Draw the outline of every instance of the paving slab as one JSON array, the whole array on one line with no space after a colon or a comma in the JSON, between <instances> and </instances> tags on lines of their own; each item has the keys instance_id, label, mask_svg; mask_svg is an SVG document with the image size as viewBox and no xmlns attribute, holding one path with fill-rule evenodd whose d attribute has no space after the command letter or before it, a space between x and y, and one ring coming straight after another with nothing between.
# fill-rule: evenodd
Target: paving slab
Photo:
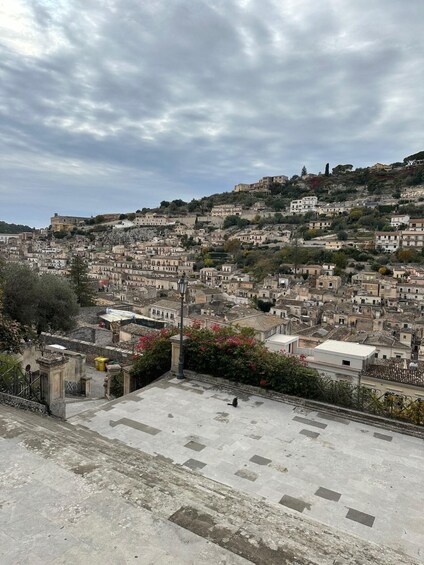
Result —
<instances>
[{"instance_id":1,"label":"paving slab","mask_svg":"<svg viewBox=\"0 0 424 565\"><path fill-rule=\"evenodd\" d=\"M235 395L218 393L212 386L194 403L190 392L176 385L166 387L151 387L113 403L107 411L101 409L73 419L73 425L0 406L0 482L0 492L8 498L0 509L0 522L20 507L22 516L26 512L39 516L39 500L46 499L43 520L62 521L81 547L80 558L76 557L79 548L63 546L59 557L51 556L51 562L96 563L99 556L106 562L134 562L138 540L130 537L129 531L147 520L146 535L152 537L143 556L146 563L166 563L170 560L160 536L187 535L199 537L206 545L189 542L195 553L178 553L176 563L243 563L247 561L264 565L295 563L299 565L333 565L335 561L393 565L422 562L423 441L391 432L392 442L380 440L372 435L380 429L351 421L348 425L327 421L327 427L318 429L320 436L312 441L298 433L306 423L292 420L295 415L315 422L318 415L310 410L247 395L236 410L228 412L228 423L216 422L216 414L225 411L225 402ZM122 527L127 535L113 554L112 537L105 553L96 539L114 517L122 516ZM193 470L183 465L190 459L189 441L206 446L198 454L191 450L192 460L205 466ZM321 488L341 496L338 501L316 494ZM138 423L142 426L109 425L124 418ZM6 535L9 557L22 548L8 546L12 537ZM250 460L255 456L268 460L268 464L260 465ZM43 555L42 546L37 546L33 563ZM136 512L129 526L124 516L132 511ZM156 435L145 433L145 426L161 431ZM217 553L203 555L211 543ZM170 520L176 529L171 531L163 524ZM126 416L126 408L140 406ZM150 519L157 525L155 531L149 527ZM28 454L32 457L29 466L24 463ZM18 562L23 553L16 553L14 562ZM255 481L247 478L252 471L256 476ZM249 438L249 434L260 436L260 440ZM38 497L31 494L39 489Z\"/></svg>"},{"instance_id":2,"label":"paving slab","mask_svg":"<svg viewBox=\"0 0 424 565\"><path fill-rule=\"evenodd\" d=\"M234 395L212 388L202 388L203 394L194 402L189 389L197 390L200 383L187 378L182 387L179 382L164 389L152 386L137 394L144 399L138 411L131 411L131 419L161 431L160 436L148 438L146 434L118 426L120 435L113 435L104 423L105 418L114 420L114 412L123 418L123 407L118 404L103 418L101 410L89 421L81 424L108 437L116 438L153 455L158 454L173 460L177 464L188 466L205 476L256 496L278 503L284 494L296 499L310 501L302 512L322 523L358 535L358 524L347 511L348 507L373 517L373 526L364 528L362 523L359 535L372 542L383 542L419 557L416 548L421 539L411 512L419 509L417 500L424 500L424 484L421 473L424 466L424 443L421 439L405 436L397 432L384 433L377 427L322 412L317 412L251 395L240 401L237 409L228 410L227 405ZM200 459L187 457L187 446L191 441L202 446ZM345 506L336 509L333 496L345 501ZM251 481L244 471L246 467L256 475ZM403 516L401 521L392 510L396 507ZM187 429L193 434L188 438ZM191 459L200 463L186 462Z\"/></svg>"}]
</instances>

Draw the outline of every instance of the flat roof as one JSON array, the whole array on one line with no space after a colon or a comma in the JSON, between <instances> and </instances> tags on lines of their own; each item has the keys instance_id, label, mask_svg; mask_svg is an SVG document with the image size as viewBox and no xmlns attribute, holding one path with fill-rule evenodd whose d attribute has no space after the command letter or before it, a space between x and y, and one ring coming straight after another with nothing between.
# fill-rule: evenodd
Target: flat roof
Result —
<instances>
[{"instance_id":1,"label":"flat roof","mask_svg":"<svg viewBox=\"0 0 424 565\"><path fill-rule=\"evenodd\" d=\"M376 349L375 347L349 342L334 340L327 340L318 346L314 349L322 352L326 352L338 354L347 354L351 356L363 358L367 358L375 353Z\"/></svg>"},{"instance_id":2,"label":"flat roof","mask_svg":"<svg viewBox=\"0 0 424 565\"><path fill-rule=\"evenodd\" d=\"M298 340L299 338L298 336L290 335L279 334L275 334L266 340L267 344L269 342L273 343L284 344L289 344L294 342Z\"/></svg>"}]
</instances>

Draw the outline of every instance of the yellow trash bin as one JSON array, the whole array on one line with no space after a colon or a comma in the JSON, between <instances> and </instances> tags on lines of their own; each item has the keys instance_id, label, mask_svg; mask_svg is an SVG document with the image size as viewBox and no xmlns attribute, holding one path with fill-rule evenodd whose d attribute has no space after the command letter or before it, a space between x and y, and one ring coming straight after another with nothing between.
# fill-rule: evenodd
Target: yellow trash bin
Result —
<instances>
[{"instance_id":1,"label":"yellow trash bin","mask_svg":"<svg viewBox=\"0 0 424 565\"><path fill-rule=\"evenodd\" d=\"M95 362L96 370L104 372L106 371L106 364L108 360L108 358L102 357L97 357L96 359L95 357Z\"/></svg>"}]
</instances>

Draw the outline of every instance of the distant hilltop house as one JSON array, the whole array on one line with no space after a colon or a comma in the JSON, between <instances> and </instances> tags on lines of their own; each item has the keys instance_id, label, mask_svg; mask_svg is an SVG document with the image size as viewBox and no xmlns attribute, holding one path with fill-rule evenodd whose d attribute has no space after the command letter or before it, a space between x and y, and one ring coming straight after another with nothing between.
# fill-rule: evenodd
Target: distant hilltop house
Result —
<instances>
[{"instance_id":1,"label":"distant hilltop house","mask_svg":"<svg viewBox=\"0 0 424 565\"><path fill-rule=\"evenodd\" d=\"M51 224L53 232L67 232L73 230L73 229L85 224L90 218L86 217L68 216L61 216L56 212L52 218L51 216Z\"/></svg>"},{"instance_id":2,"label":"distant hilltop house","mask_svg":"<svg viewBox=\"0 0 424 565\"><path fill-rule=\"evenodd\" d=\"M270 176L264 177L258 181L250 184L242 183L237 184L234 188L234 192L270 192L270 186L275 183L280 184L284 184L288 181L288 177L284 175L280 175L278 176Z\"/></svg>"},{"instance_id":3,"label":"distant hilltop house","mask_svg":"<svg viewBox=\"0 0 424 565\"><path fill-rule=\"evenodd\" d=\"M392 167L393 166L380 163L376 163L370 167L368 168L372 171L388 171L392 169Z\"/></svg>"},{"instance_id":4,"label":"distant hilltop house","mask_svg":"<svg viewBox=\"0 0 424 565\"><path fill-rule=\"evenodd\" d=\"M409 166L414 166L423 165L424 163L424 159L411 159L407 161L406 166L411 167Z\"/></svg>"}]
</instances>

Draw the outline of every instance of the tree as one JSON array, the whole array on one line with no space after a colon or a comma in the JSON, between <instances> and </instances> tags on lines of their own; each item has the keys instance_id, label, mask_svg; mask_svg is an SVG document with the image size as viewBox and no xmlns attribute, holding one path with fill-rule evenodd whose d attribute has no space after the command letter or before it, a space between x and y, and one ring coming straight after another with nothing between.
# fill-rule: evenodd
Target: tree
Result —
<instances>
[{"instance_id":1,"label":"tree","mask_svg":"<svg viewBox=\"0 0 424 565\"><path fill-rule=\"evenodd\" d=\"M335 175L342 173L349 172L353 169L353 166L351 164L347 164L343 165L342 164L338 165L332 169L332 173Z\"/></svg>"},{"instance_id":2,"label":"tree","mask_svg":"<svg viewBox=\"0 0 424 565\"><path fill-rule=\"evenodd\" d=\"M240 250L241 246L241 243L239 239L235 238L231 238L224 242L224 251L228 253L234 253Z\"/></svg>"},{"instance_id":3,"label":"tree","mask_svg":"<svg viewBox=\"0 0 424 565\"><path fill-rule=\"evenodd\" d=\"M16 353L20 351L21 341L21 328L18 322L12 320L5 315L3 311L3 304L1 290L0 291L0 352L8 351Z\"/></svg>"},{"instance_id":4,"label":"tree","mask_svg":"<svg viewBox=\"0 0 424 565\"><path fill-rule=\"evenodd\" d=\"M337 239L340 241L346 241L348 238L348 233L346 231L342 230L341 230L337 232Z\"/></svg>"},{"instance_id":5,"label":"tree","mask_svg":"<svg viewBox=\"0 0 424 565\"><path fill-rule=\"evenodd\" d=\"M71 286L77 298L78 304L81 306L90 306L94 305L94 292L88 276L88 268L87 264L83 258L75 254L72 259L69 277Z\"/></svg>"},{"instance_id":6,"label":"tree","mask_svg":"<svg viewBox=\"0 0 424 565\"><path fill-rule=\"evenodd\" d=\"M307 175L307 170L305 164L302 168L301 173L301 177L302 177L306 175Z\"/></svg>"},{"instance_id":7,"label":"tree","mask_svg":"<svg viewBox=\"0 0 424 565\"><path fill-rule=\"evenodd\" d=\"M2 316L3 340L5 340L6 331L11 338L11 331L16 337L16 333L19 329L19 338L24 335L32 337L32 328L36 328L39 334L43 331L58 330L67 331L73 327L73 319L78 310L76 298L67 281L51 274L45 274L40 277L24 265L9 264L0 269L1 287L0 291L3 296L0 306Z\"/></svg>"},{"instance_id":8,"label":"tree","mask_svg":"<svg viewBox=\"0 0 424 565\"><path fill-rule=\"evenodd\" d=\"M345 253L341 251L340 252L336 252L333 257L334 262L337 268L341 270L346 268L347 264L347 257Z\"/></svg>"},{"instance_id":9,"label":"tree","mask_svg":"<svg viewBox=\"0 0 424 565\"><path fill-rule=\"evenodd\" d=\"M68 281L51 274L44 274L39 278L37 308L36 322L38 335L43 331L68 331L74 327L74 317L78 312L78 307L77 298L70 286Z\"/></svg>"},{"instance_id":10,"label":"tree","mask_svg":"<svg viewBox=\"0 0 424 565\"><path fill-rule=\"evenodd\" d=\"M238 222L238 216L234 215L230 215L230 216L225 217L223 224L223 229L226 229L233 226L236 226Z\"/></svg>"},{"instance_id":11,"label":"tree","mask_svg":"<svg viewBox=\"0 0 424 565\"><path fill-rule=\"evenodd\" d=\"M424 159L424 151L421 151L414 154L408 156L403 159L403 161L405 164L410 161L412 161Z\"/></svg>"},{"instance_id":12,"label":"tree","mask_svg":"<svg viewBox=\"0 0 424 565\"><path fill-rule=\"evenodd\" d=\"M3 292L3 297L4 311L5 315L23 325L31 326L36 319L37 303L38 277L28 266L11 263L4 266L1 270L0 275Z\"/></svg>"},{"instance_id":13,"label":"tree","mask_svg":"<svg viewBox=\"0 0 424 565\"><path fill-rule=\"evenodd\" d=\"M330 174L329 171L329 163L327 163L325 167L325 175L327 178Z\"/></svg>"}]
</instances>

